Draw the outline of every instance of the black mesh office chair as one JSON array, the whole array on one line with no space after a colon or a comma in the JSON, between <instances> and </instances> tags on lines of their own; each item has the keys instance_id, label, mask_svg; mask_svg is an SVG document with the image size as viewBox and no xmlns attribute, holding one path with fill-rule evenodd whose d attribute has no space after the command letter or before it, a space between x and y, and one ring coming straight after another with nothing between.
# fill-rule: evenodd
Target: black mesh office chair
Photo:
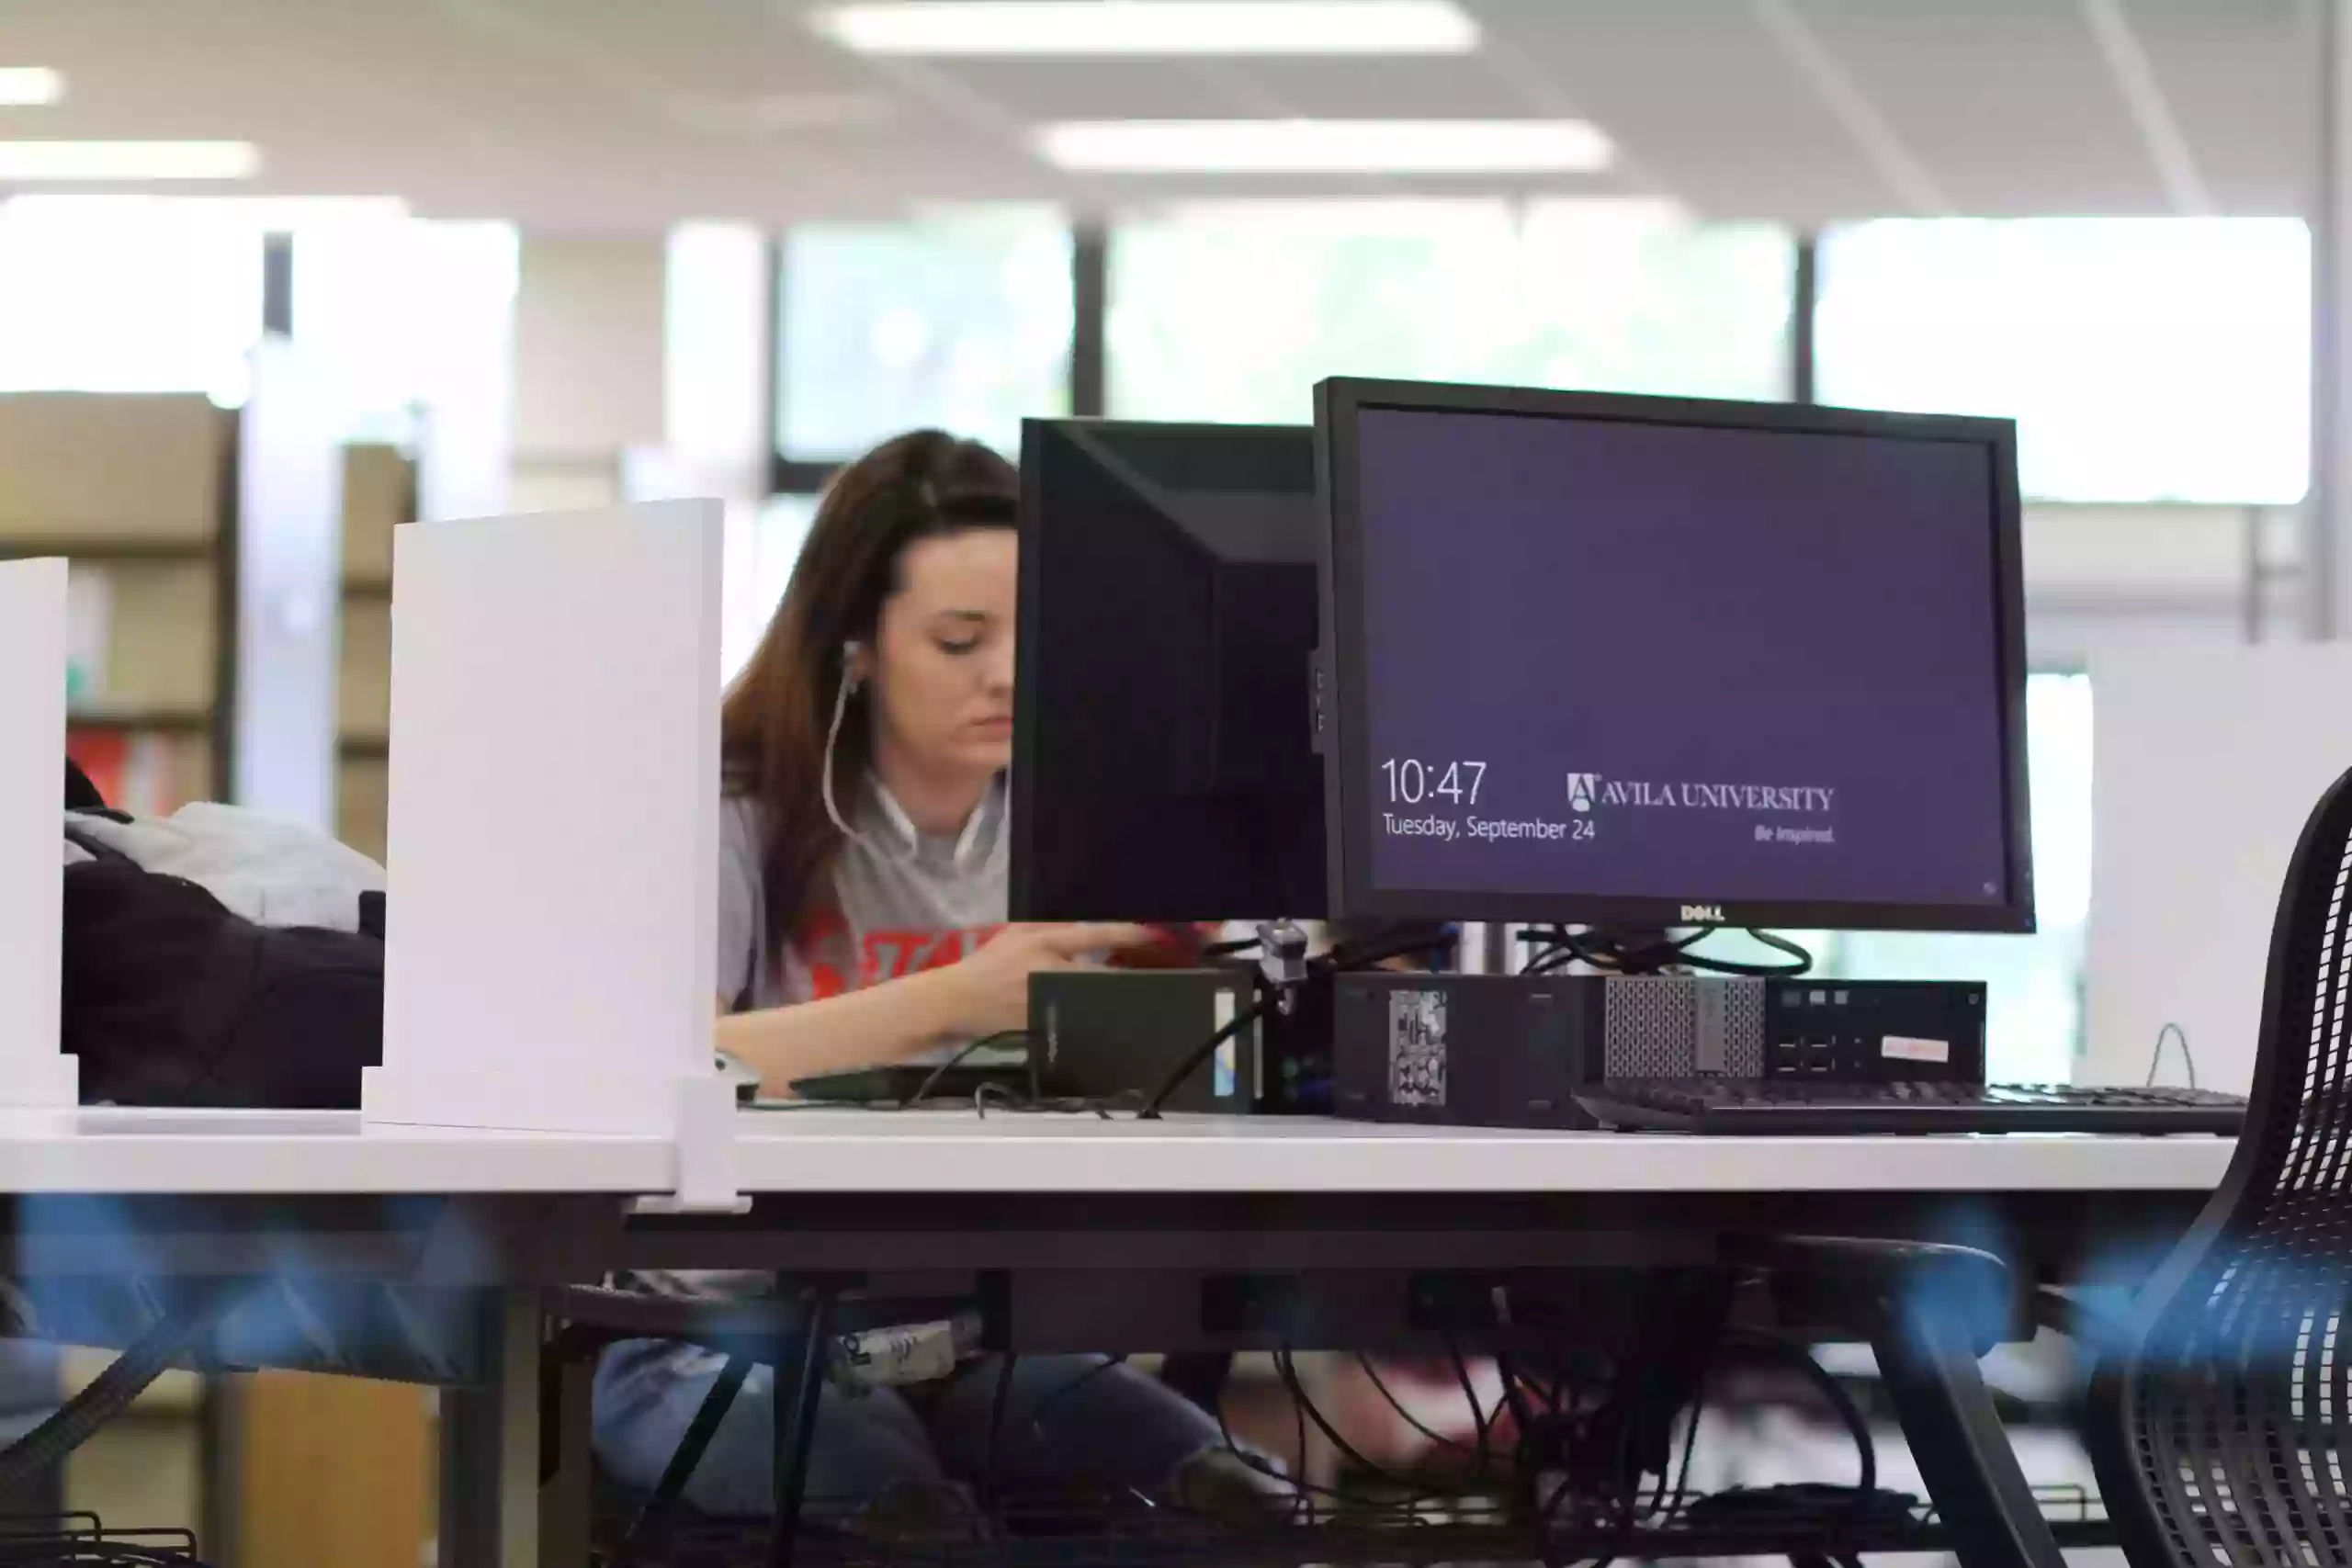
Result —
<instances>
[{"instance_id":1,"label":"black mesh office chair","mask_svg":"<svg viewBox=\"0 0 2352 1568\"><path fill-rule=\"evenodd\" d=\"M2088 1402L2086 1432L2104 1499L2133 1567L2300 1568L2352 1562L2352 946L2346 897L2352 868L2352 772L2330 788L2310 819L2290 866L2274 925L2248 1119L2227 1176L2197 1224L2141 1293L2132 1314L2102 1352Z\"/></svg>"}]
</instances>

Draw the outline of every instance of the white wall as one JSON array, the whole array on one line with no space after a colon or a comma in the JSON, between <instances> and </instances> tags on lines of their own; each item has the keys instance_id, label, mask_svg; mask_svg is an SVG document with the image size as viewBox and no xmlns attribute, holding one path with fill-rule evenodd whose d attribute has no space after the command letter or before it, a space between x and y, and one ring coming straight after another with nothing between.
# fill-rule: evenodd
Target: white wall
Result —
<instances>
[{"instance_id":1,"label":"white wall","mask_svg":"<svg viewBox=\"0 0 2352 1568\"><path fill-rule=\"evenodd\" d=\"M2284 874L2305 820L2326 787L2352 762L2352 645L2301 643L2236 649L2184 643L2111 649L2092 664L2096 719L2094 889L2088 942L2086 1081L2142 1082L2162 1027L2177 1023L2188 1033L2205 1086L2244 1092L2251 1081L2270 928ZM2167 1081L2180 1082L2178 1060L2167 1061Z\"/></svg>"}]
</instances>

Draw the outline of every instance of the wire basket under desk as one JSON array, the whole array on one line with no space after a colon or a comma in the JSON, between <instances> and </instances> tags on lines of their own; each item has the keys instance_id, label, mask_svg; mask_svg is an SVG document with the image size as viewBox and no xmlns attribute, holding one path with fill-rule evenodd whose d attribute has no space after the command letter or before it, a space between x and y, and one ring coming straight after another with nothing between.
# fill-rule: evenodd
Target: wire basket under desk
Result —
<instances>
[{"instance_id":1,"label":"wire basket under desk","mask_svg":"<svg viewBox=\"0 0 2352 1568\"><path fill-rule=\"evenodd\" d=\"M204 1568L195 1535L186 1529L155 1528L109 1529L93 1513L71 1512L54 1515L0 1515L0 1568Z\"/></svg>"},{"instance_id":2,"label":"wire basket under desk","mask_svg":"<svg viewBox=\"0 0 2352 1568\"><path fill-rule=\"evenodd\" d=\"M1189 1512L1134 1498L1010 1497L985 1517L960 1493L941 1493L923 1528L876 1533L854 1523L854 1509L837 1500L809 1498L793 1559L797 1568L1217 1568L1228 1565L1568 1562L1602 1559L1666 1562L1814 1552L1842 1554L1948 1551L1951 1540L1929 1506L1883 1495L1865 1512L1848 1498L1827 1506L1774 1505L1770 1517L1727 1516L1763 1508L1761 1491L1693 1499L1673 1514L1657 1513L1630 1528L1557 1518L1549 1525L1491 1500L1430 1499L1386 1505L1320 1503L1317 1517L1272 1512L1262 1522ZM599 1568L752 1568L769 1562L766 1522L684 1517L649 1527L625 1555L616 1551L622 1520L600 1521L594 1563ZM2112 1545L2104 1510L2083 1488L2038 1488L2035 1495L2062 1547Z\"/></svg>"}]
</instances>

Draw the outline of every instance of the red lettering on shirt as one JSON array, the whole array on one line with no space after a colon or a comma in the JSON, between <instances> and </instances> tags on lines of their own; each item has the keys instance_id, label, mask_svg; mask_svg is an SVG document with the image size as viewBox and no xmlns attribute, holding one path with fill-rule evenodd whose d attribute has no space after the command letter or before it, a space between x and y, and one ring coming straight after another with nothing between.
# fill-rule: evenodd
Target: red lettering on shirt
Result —
<instances>
[{"instance_id":1,"label":"red lettering on shirt","mask_svg":"<svg viewBox=\"0 0 2352 1568\"><path fill-rule=\"evenodd\" d=\"M812 998L820 1000L912 975L949 967L986 943L1001 927L879 929L865 933L853 958L846 951L847 928L837 918L811 930L798 946L811 982Z\"/></svg>"}]
</instances>

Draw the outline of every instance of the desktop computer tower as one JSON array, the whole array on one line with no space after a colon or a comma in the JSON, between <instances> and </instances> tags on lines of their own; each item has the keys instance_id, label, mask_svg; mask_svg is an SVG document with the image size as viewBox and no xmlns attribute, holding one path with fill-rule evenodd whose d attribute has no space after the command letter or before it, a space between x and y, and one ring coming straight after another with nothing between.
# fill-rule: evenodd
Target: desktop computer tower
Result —
<instances>
[{"instance_id":1,"label":"desktop computer tower","mask_svg":"<svg viewBox=\"0 0 2352 1568\"><path fill-rule=\"evenodd\" d=\"M1238 967L1150 971L1079 970L1035 975L1030 988L1031 1060L1043 1096L1136 1109L1210 1038L1245 1014L1254 1000L1255 971ZM1168 1110L1237 1114L1255 1110L1264 1070L1264 1021L1252 1019L1191 1071L1165 1102Z\"/></svg>"},{"instance_id":2,"label":"desktop computer tower","mask_svg":"<svg viewBox=\"0 0 2352 1568\"><path fill-rule=\"evenodd\" d=\"M1348 1119L1459 1125L1573 1128L1593 1125L1575 1099L1579 1090L1607 1078L1812 1077L1838 1082L1984 1081L1984 987L1974 982L1781 981L1734 977L1489 976L1391 973L1339 976L1333 984L1332 1113Z\"/></svg>"}]
</instances>

